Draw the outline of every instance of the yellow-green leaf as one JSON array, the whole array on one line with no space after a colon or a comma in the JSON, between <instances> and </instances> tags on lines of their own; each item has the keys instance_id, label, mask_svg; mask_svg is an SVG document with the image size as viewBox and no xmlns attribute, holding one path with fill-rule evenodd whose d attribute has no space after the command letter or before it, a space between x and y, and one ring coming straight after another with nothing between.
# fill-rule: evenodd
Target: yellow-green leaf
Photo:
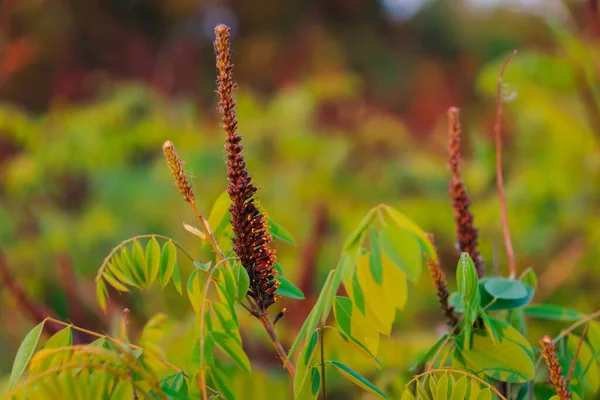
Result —
<instances>
[{"instance_id":1,"label":"yellow-green leaf","mask_svg":"<svg viewBox=\"0 0 600 400\"><path fill-rule=\"evenodd\" d=\"M377 395L382 398L387 399L386 395L374 385L365 378L349 367L342 363L337 361L326 361L335 367L344 377L356 385L367 391Z\"/></svg>"},{"instance_id":2,"label":"yellow-green leaf","mask_svg":"<svg viewBox=\"0 0 600 400\"><path fill-rule=\"evenodd\" d=\"M177 262L177 254L175 246L172 241L167 241L163 246L161 254L160 262L159 275L159 282L163 288L167 285L171 278L175 269Z\"/></svg>"},{"instance_id":3,"label":"yellow-green leaf","mask_svg":"<svg viewBox=\"0 0 600 400\"><path fill-rule=\"evenodd\" d=\"M226 334L221 332L212 332L210 333L216 345L231 358L238 367L244 371L250 373L251 371L251 367L250 362L240 343Z\"/></svg>"},{"instance_id":4,"label":"yellow-green leaf","mask_svg":"<svg viewBox=\"0 0 600 400\"><path fill-rule=\"evenodd\" d=\"M106 299L108 296L108 294L106 286L104 280L101 278L97 280L96 285L96 294L97 300L102 310L106 311Z\"/></svg>"},{"instance_id":5,"label":"yellow-green leaf","mask_svg":"<svg viewBox=\"0 0 600 400\"><path fill-rule=\"evenodd\" d=\"M161 257L161 251L160 246L158 242L154 236L147 242L146 253L146 259L148 271L148 284L154 282L158 275L160 269Z\"/></svg>"},{"instance_id":6,"label":"yellow-green leaf","mask_svg":"<svg viewBox=\"0 0 600 400\"><path fill-rule=\"evenodd\" d=\"M203 298L202 289L204 284L204 280L202 274L197 270L193 270L188 279L187 286L188 296L193 308L196 313L201 313L201 306Z\"/></svg>"},{"instance_id":7,"label":"yellow-green leaf","mask_svg":"<svg viewBox=\"0 0 600 400\"><path fill-rule=\"evenodd\" d=\"M146 257L143 248L138 240L134 240L132 258L132 260L138 270L142 272L145 284L148 285L150 284L150 276L148 267L146 261Z\"/></svg>"},{"instance_id":8,"label":"yellow-green leaf","mask_svg":"<svg viewBox=\"0 0 600 400\"><path fill-rule=\"evenodd\" d=\"M18 349L13 365L9 380L8 389L9 389L14 385L24 372L34 353L43 329L45 321L43 321L35 326L25 337Z\"/></svg>"},{"instance_id":9,"label":"yellow-green leaf","mask_svg":"<svg viewBox=\"0 0 600 400\"><path fill-rule=\"evenodd\" d=\"M463 376L457 380L453 387L451 396L451 400L464 400L466 397L468 385L468 382L466 376Z\"/></svg>"},{"instance_id":10,"label":"yellow-green leaf","mask_svg":"<svg viewBox=\"0 0 600 400\"><path fill-rule=\"evenodd\" d=\"M533 351L529 343L516 329L502 321L492 319L497 327L501 330L501 341L495 341L486 333L479 332L472 335L472 345L471 349L464 348L463 337L457 338L458 350L467 363L475 368L475 373L483 373L490 377L501 381L517 383L523 383L533 378L534 372Z\"/></svg>"},{"instance_id":11,"label":"yellow-green leaf","mask_svg":"<svg viewBox=\"0 0 600 400\"><path fill-rule=\"evenodd\" d=\"M123 284L119 281L113 276L112 277L111 273L107 270L106 269L102 275L102 278L111 286L117 290L121 292L129 292L129 289Z\"/></svg>"}]
</instances>

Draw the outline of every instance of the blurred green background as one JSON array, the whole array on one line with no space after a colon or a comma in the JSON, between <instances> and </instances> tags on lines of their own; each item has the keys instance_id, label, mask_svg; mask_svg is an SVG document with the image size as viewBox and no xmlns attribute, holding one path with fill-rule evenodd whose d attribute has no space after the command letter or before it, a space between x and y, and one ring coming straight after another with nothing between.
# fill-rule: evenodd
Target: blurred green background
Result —
<instances>
[{"instance_id":1,"label":"blurred green background","mask_svg":"<svg viewBox=\"0 0 600 400\"><path fill-rule=\"evenodd\" d=\"M448 190L446 109L458 105L463 125L463 174L471 197L487 272L507 275L496 191L493 131L497 75L510 50L520 50L506 71L503 88L505 149L504 166L509 218L519 271L531 266L541 279L536 301L562 304L588 312L600 307L600 246L600 16L596 0L343 0L265 0L259 3L180 0L5 0L0 3L0 252L6 264L0 290L0 377L8 374L17 346L34 322L6 283L6 271L34 300L61 318L100 332L113 330L125 306L131 308L132 333L159 310L173 317L164 344L170 361L185 368L192 340L193 320L187 300L173 290L113 295L108 314L102 314L95 302L93 276L105 256L120 241L137 234L156 233L174 237L202 261L211 256L182 226L194 218L176 189L162 158L161 144L173 140L191 173L200 208L206 212L227 185L223 143L216 106L213 28L220 21L232 26L239 123L248 167L259 190L258 197L272 218L292 232L297 245L278 244L277 254L287 277L304 290L307 300L280 302L291 310L278 325L284 344L291 343L328 271L335 266L344 239L371 206L384 202L399 209L436 237L444 268L452 278L457 259L454 247L454 225ZM382 343L381 358L385 371L376 371L358 355L350 363L390 393L399 393L414 355L432 345L442 320L430 282L424 277L418 287L412 287L406 312L398 315L396 332ZM240 374L238 389L251 398L286 395L287 383L259 325L244 317L245 346L255 365L253 378ZM331 394L343 398L359 394L332 379ZM532 338L557 331L561 326L541 325L529 332ZM182 262L184 277L193 268Z\"/></svg>"}]
</instances>

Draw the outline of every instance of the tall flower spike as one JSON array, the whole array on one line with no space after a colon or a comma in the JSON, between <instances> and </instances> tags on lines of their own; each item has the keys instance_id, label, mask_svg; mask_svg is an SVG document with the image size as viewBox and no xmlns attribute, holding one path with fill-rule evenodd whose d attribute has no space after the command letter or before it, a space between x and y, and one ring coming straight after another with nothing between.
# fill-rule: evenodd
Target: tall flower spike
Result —
<instances>
[{"instance_id":1,"label":"tall flower spike","mask_svg":"<svg viewBox=\"0 0 600 400\"><path fill-rule=\"evenodd\" d=\"M237 123L235 109L235 103L232 94L236 87L233 78L233 65L230 58L230 27L220 24L215 29L216 64L218 71L218 87L217 91L220 97L219 110L222 116L223 128L227 136L225 147L227 154L228 179L229 183L227 191L232 202L230 208L231 220L234 236L233 240L234 250L243 266L248 272L251 281L248 294L255 300L261 312L265 312L267 308L277 300L278 296L275 292L279 284L274 264L276 259L275 251L272 247L272 238L268 231L268 226L266 214L260 212L253 197L257 189L251 182L243 157L243 148L240 144L241 138L237 132Z\"/></svg>"},{"instance_id":2,"label":"tall flower spike","mask_svg":"<svg viewBox=\"0 0 600 400\"><path fill-rule=\"evenodd\" d=\"M163 145L163 152L169 168L173 176L176 185L188 204L194 204L195 198L194 193L183 168L183 164L178 155L172 142L167 140Z\"/></svg>"},{"instance_id":3,"label":"tall flower spike","mask_svg":"<svg viewBox=\"0 0 600 400\"><path fill-rule=\"evenodd\" d=\"M459 109L455 107L451 107L448 111L449 125L449 165L452 175L449 191L452 200L452 204L454 211L454 217L456 224L457 246L459 252L467 252L473 260L479 277L483 277L484 274L483 261L478 251L478 231L474 226L474 217L470 210L471 202L461 177L459 166L461 158L460 151L460 141L461 127L459 119Z\"/></svg>"},{"instance_id":4,"label":"tall flower spike","mask_svg":"<svg viewBox=\"0 0 600 400\"><path fill-rule=\"evenodd\" d=\"M451 330L458 324L458 320L454 312L454 307L448 304L448 300L450 295L447 287L447 283L445 273L441 269L438 256L437 260L427 259L428 266L437 295L440 306L446 318L447 324Z\"/></svg>"},{"instance_id":5,"label":"tall flower spike","mask_svg":"<svg viewBox=\"0 0 600 400\"><path fill-rule=\"evenodd\" d=\"M539 341L542 347L542 353L549 371L551 384L555 387L558 397L562 400L570 400L571 396L566 386L566 382L562 374L562 370L555 351L555 344L550 337L546 335Z\"/></svg>"}]
</instances>

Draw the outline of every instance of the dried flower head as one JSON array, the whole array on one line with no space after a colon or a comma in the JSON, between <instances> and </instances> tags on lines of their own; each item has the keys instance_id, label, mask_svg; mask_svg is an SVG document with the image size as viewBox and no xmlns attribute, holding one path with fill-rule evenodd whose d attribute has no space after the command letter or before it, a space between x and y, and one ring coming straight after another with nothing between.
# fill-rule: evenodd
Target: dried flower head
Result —
<instances>
[{"instance_id":1,"label":"dried flower head","mask_svg":"<svg viewBox=\"0 0 600 400\"><path fill-rule=\"evenodd\" d=\"M555 344L550 337L546 335L539 341L542 347L542 353L549 371L551 384L555 387L558 397L562 400L570 400L571 398L570 392L567 390L566 383L562 373L562 370L555 351Z\"/></svg>"},{"instance_id":2,"label":"dried flower head","mask_svg":"<svg viewBox=\"0 0 600 400\"><path fill-rule=\"evenodd\" d=\"M448 300L450 295L447 287L447 283L445 274L441 268L438 256L437 260L427 259L428 266L437 295L440 306L446 318L447 325L452 329L458 324L458 320L454 312L454 307L448 304ZM433 237L430 238L433 244Z\"/></svg>"},{"instance_id":3,"label":"dried flower head","mask_svg":"<svg viewBox=\"0 0 600 400\"><path fill-rule=\"evenodd\" d=\"M180 192L184 197L186 202L193 204L195 200L194 193L183 168L183 164L178 155L172 142L167 140L163 145L163 152L169 168L174 178L176 186L177 186Z\"/></svg>"},{"instance_id":4,"label":"dried flower head","mask_svg":"<svg viewBox=\"0 0 600 400\"><path fill-rule=\"evenodd\" d=\"M449 123L449 166L452 173L452 177L449 190L454 211L454 218L456 222L457 248L459 252L467 252L473 260L479 277L483 277L484 274L483 261L478 251L478 231L474 226L474 217L470 210L471 202L461 177L459 166L461 158L460 151L460 141L461 127L459 119L459 109L455 107L451 107L448 111Z\"/></svg>"},{"instance_id":5,"label":"dried flower head","mask_svg":"<svg viewBox=\"0 0 600 400\"><path fill-rule=\"evenodd\" d=\"M232 202L230 209L231 220L234 236L234 250L244 267L248 272L251 282L248 294L254 299L262 312L277 300L278 296L275 292L279 284L274 264L276 259L275 251L272 247L272 238L268 231L267 215L260 212L253 197L257 189L251 182L243 157L243 148L240 144L241 138L237 132L237 123L235 109L235 103L232 94L236 87L233 78L233 65L230 59L230 28L224 25L220 25L215 28L216 39L214 43L217 55L216 62L218 73L219 112L222 116L223 128L227 136L225 147L227 154L228 179L229 183L227 191Z\"/></svg>"}]
</instances>

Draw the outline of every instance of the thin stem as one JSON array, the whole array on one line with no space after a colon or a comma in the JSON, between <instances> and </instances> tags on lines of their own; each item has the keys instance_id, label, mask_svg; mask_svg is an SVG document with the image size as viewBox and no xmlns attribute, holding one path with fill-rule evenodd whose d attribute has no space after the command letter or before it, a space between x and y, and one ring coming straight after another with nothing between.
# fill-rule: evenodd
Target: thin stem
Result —
<instances>
[{"instance_id":1,"label":"thin stem","mask_svg":"<svg viewBox=\"0 0 600 400\"><path fill-rule=\"evenodd\" d=\"M571 379L571 377L574 371L579 354L589 325L586 325L582 333L575 352L574 355L568 374L566 378L565 387L568 387Z\"/></svg>"},{"instance_id":2,"label":"thin stem","mask_svg":"<svg viewBox=\"0 0 600 400\"><path fill-rule=\"evenodd\" d=\"M324 348L325 344L324 343L324 332L323 325L321 322L320 335L320 352L321 374L322 387L323 399L326 400L327 400L326 377L325 372L325 365Z\"/></svg>"},{"instance_id":3,"label":"thin stem","mask_svg":"<svg viewBox=\"0 0 600 400\"><path fill-rule=\"evenodd\" d=\"M285 367L288 371L292 378L295 376L295 369L293 365L290 360L288 360L287 354L280 342L276 334L273 326L266 312L260 313L259 319L263 325L280 359L283 363Z\"/></svg>"},{"instance_id":4,"label":"thin stem","mask_svg":"<svg viewBox=\"0 0 600 400\"><path fill-rule=\"evenodd\" d=\"M559 341L569 334L574 330L580 326L589 322L590 321L600 317L600 309L590 314L577 321L567 328L561 331L560 334L553 338L554 343ZM536 372L543 358L541 356L537 359L534 370Z\"/></svg>"},{"instance_id":5,"label":"thin stem","mask_svg":"<svg viewBox=\"0 0 600 400\"><path fill-rule=\"evenodd\" d=\"M496 150L496 164L497 186L498 195L500 200L501 214L501 219L505 244L509 266L510 276L516 277L516 261L511 239L508 223L507 212L506 199L503 186L502 163L502 133L501 129L502 113L502 80L506 67L512 59L517 53L517 50L514 50L504 63L498 77L497 92L496 115L496 121L494 126Z\"/></svg>"}]
</instances>

